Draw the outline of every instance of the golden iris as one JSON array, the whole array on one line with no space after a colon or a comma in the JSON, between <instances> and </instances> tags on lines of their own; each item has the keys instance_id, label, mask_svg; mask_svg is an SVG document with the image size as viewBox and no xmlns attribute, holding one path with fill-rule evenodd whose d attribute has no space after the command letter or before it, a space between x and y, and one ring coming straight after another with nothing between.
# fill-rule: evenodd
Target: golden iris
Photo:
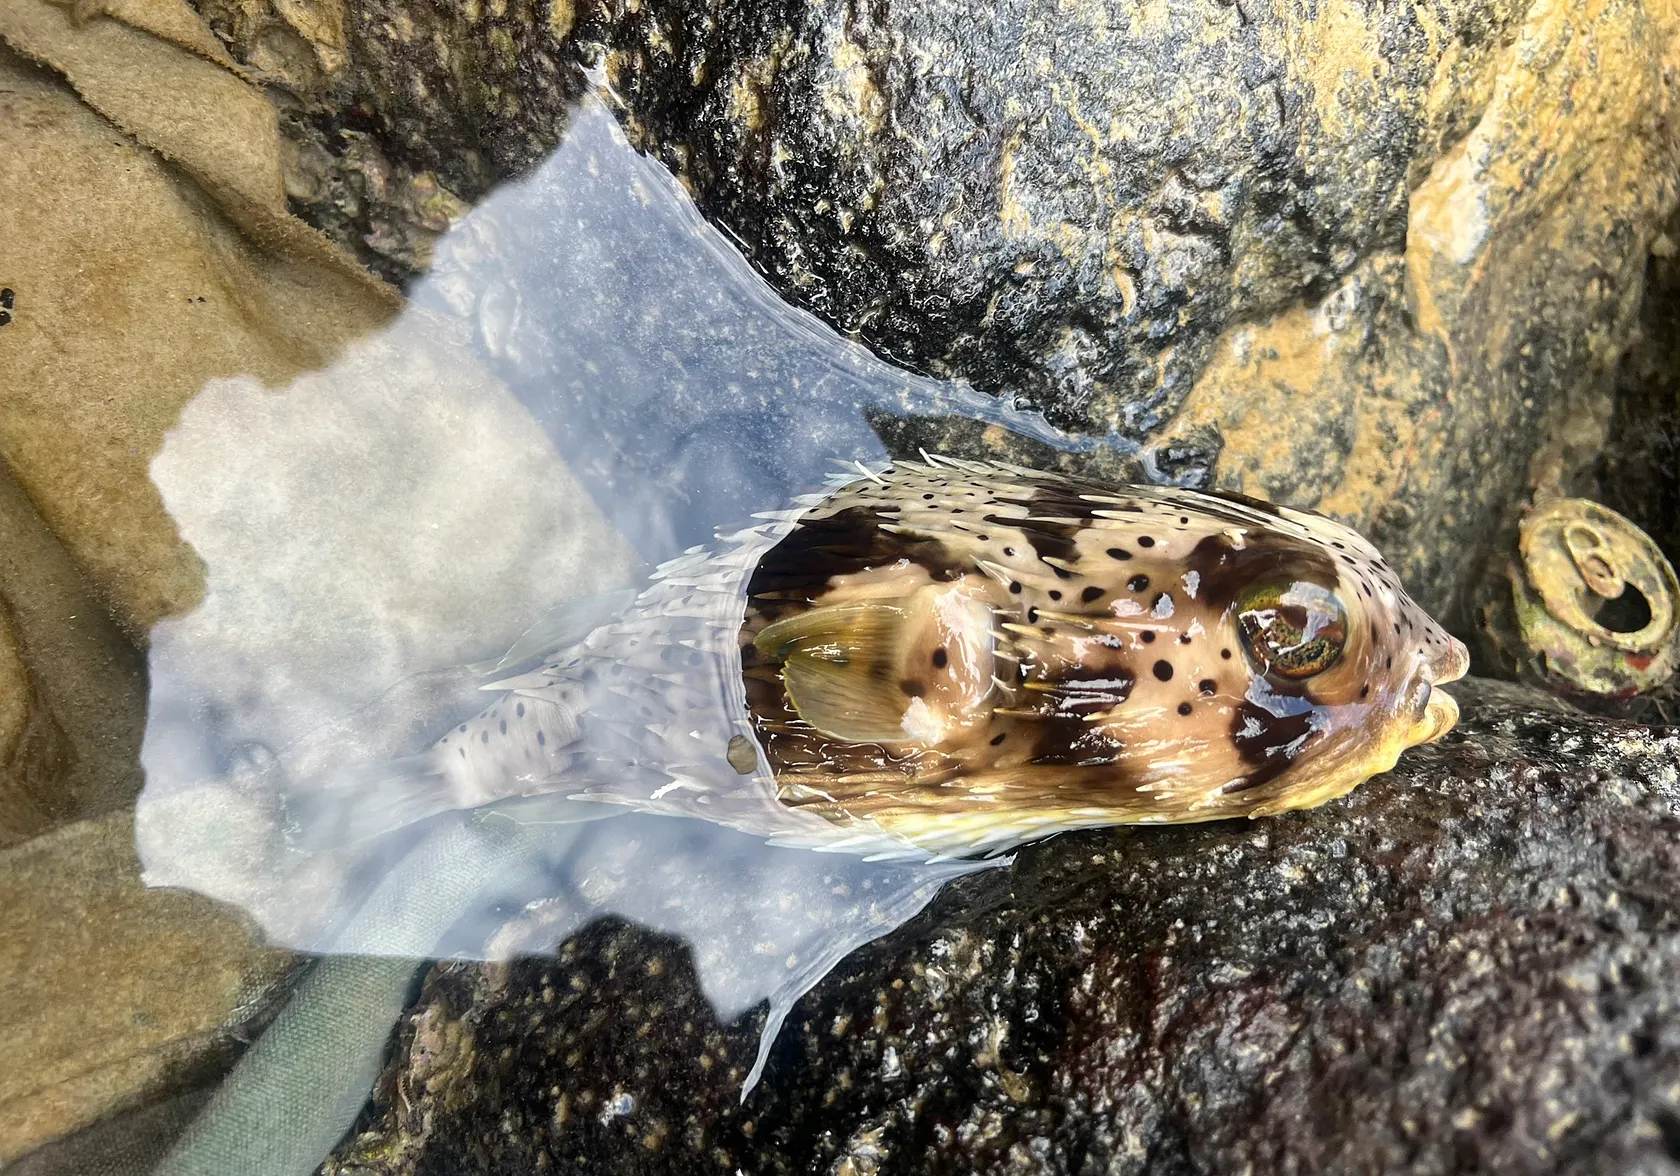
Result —
<instances>
[{"instance_id":1,"label":"golden iris","mask_svg":"<svg viewBox=\"0 0 1680 1176\"><path fill-rule=\"evenodd\" d=\"M1258 584L1245 591L1235 603L1238 627L1244 648L1252 662L1265 674L1289 680L1301 680L1320 674L1335 665L1343 653L1347 636L1347 610L1332 591L1310 582L1299 581L1287 584Z\"/></svg>"}]
</instances>

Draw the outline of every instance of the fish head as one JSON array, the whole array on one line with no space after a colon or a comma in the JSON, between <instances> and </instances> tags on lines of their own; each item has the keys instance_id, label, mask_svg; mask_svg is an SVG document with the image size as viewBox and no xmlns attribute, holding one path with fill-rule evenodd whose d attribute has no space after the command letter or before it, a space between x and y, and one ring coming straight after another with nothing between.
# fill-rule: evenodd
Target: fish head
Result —
<instances>
[{"instance_id":1,"label":"fish head","mask_svg":"<svg viewBox=\"0 0 1680 1176\"><path fill-rule=\"evenodd\" d=\"M1246 769L1217 792L1254 816L1319 805L1392 768L1405 749L1440 738L1457 723L1458 706L1439 686L1462 678L1468 668L1468 650L1414 602L1376 548L1349 526L1310 512L1271 506L1275 523L1265 530L1227 531L1203 541L1188 563L1205 568L1204 579L1223 639L1247 668L1249 679L1242 702L1234 708L1231 741Z\"/></svg>"}]
</instances>

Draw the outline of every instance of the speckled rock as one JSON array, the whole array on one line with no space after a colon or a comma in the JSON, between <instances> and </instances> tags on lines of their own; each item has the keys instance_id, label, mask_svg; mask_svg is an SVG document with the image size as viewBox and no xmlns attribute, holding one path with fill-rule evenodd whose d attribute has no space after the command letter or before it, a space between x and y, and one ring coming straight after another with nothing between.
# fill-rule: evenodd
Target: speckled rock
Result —
<instances>
[{"instance_id":1,"label":"speckled rock","mask_svg":"<svg viewBox=\"0 0 1680 1176\"><path fill-rule=\"evenodd\" d=\"M522 175L556 146L565 132L568 108L584 90L581 60L569 38L573 9L570 1L504 0L447 5L390 0L198 0L197 6L235 59L264 84L277 109L286 148L285 169L288 206L393 283L403 284L428 268L438 236L497 183Z\"/></svg>"},{"instance_id":2,"label":"speckled rock","mask_svg":"<svg viewBox=\"0 0 1680 1176\"><path fill-rule=\"evenodd\" d=\"M761 1087L738 1106L739 1081L752 1056L757 1020L719 1026L708 1011L682 944L620 923L600 923L565 944L557 959L435 968L404 1026L363 1131L325 1167L330 1176L554 1171L724 1173L1531 1171L1663 1173L1680 1167L1680 736L1578 715L1523 689L1472 681L1459 688L1466 718L1445 743L1409 753L1396 771L1319 810L1259 822L1064 837L1024 851L1012 869L961 881L901 932L853 955L793 1011Z\"/></svg>"},{"instance_id":3,"label":"speckled rock","mask_svg":"<svg viewBox=\"0 0 1680 1176\"><path fill-rule=\"evenodd\" d=\"M967 3L856 5L735 2L722 8L629 3L607 37L609 75L641 140L689 181L706 211L731 226L755 261L791 296L907 364L1032 398L1068 427L1145 429L1164 421L1184 399L1225 325L1325 294L1369 252L1404 242L1407 175L1427 164L1470 111L1455 92L1485 67L1521 8L1477 1L1382 12L1265 5L1254 12L1210 0L1154 6L1009 0L980 19Z\"/></svg>"}]
</instances>

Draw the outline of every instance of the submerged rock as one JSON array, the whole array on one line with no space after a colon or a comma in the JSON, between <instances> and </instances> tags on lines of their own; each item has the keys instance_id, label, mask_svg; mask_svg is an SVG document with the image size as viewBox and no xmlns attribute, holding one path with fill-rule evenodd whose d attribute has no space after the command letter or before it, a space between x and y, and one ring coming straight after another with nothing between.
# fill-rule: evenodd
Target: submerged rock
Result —
<instances>
[{"instance_id":1,"label":"submerged rock","mask_svg":"<svg viewBox=\"0 0 1680 1176\"><path fill-rule=\"evenodd\" d=\"M32 1149L123 1112L157 1102L217 1077L265 1024L294 964L291 954L262 946L250 922L196 894L147 888L140 882L131 818L117 812L100 819L80 821L0 852L0 1088L0 1165L8 1165Z\"/></svg>"},{"instance_id":2,"label":"submerged rock","mask_svg":"<svg viewBox=\"0 0 1680 1176\"><path fill-rule=\"evenodd\" d=\"M960 881L902 931L854 954L794 1009L761 1086L739 1105L739 1085L755 1051L757 1018L718 1025L700 992L684 945L622 923L600 923L565 943L557 959L437 966L404 1024L363 1131L326 1164L328 1174L591 1172L1262 1171L1665 1171L1680 1160L1680 776L1680 736L1576 714L1524 689L1471 680L1459 689L1465 719L1442 744L1410 752L1396 771L1319 810L1256 822L1063 837L1022 852L1013 868Z\"/></svg>"}]
</instances>

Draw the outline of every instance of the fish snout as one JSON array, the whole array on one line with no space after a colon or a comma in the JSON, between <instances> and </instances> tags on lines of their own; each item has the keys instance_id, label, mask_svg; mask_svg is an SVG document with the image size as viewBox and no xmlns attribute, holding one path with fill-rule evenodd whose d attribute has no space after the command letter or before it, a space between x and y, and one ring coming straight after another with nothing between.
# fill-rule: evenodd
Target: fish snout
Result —
<instances>
[{"instance_id":1,"label":"fish snout","mask_svg":"<svg viewBox=\"0 0 1680 1176\"><path fill-rule=\"evenodd\" d=\"M1447 648L1437 656L1432 667L1434 686L1457 681L1465 676L1469 668L1470 659L1468 649L1464 643L1455 637L1446 634Z\"/></svg>"},{"instance_id":2,"label":"fish snout","mask_svg":"<svg viewBox=\"0 0 1680 1176\"><path fill-rule=\"evenodd\" d=\"M1431 689L1422 713L1407 732L1406 741L1408 746L1431 742L1446 734L1456 725L1460 714L1458 704L1446 691Z\"/></svg>"}]
</instances>

